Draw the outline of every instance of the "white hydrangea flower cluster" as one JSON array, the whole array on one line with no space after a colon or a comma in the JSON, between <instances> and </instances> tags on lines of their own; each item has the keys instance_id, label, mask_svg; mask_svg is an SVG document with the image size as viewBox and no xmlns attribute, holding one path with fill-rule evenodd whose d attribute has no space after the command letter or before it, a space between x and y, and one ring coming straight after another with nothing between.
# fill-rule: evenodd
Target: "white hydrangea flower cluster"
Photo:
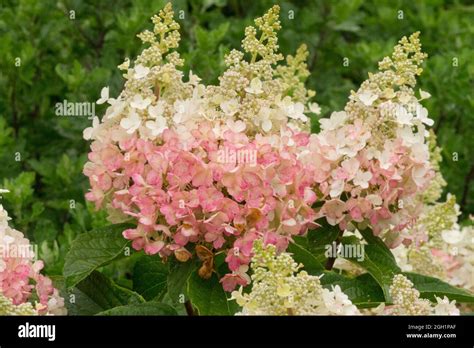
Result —
<instances>
[{"instance_id":1,"label":"white hydrangea flower cluster","mask_svg":"<svg viewBox=\"0 0 474 348\"><path fill-rule=\"evenodd\" d=\"M254 255L251 265L253 271L252 280L252 289L250 293L242 293L242 287L232 293L232 298L243 308L239 315L355 315L360 314L357 308L341 290L339 286L335 286L332 290L325 289L320 285L319 277L310 275L304 271L298 271L304 266L295 262L289 253L284 252L277 255L277 251L274 245L264 246L262 240L256 240L254 244Z\"/></svg>"},{"instance_id":2,"label":"white hydrangea flower cluster","mask_svg":"<svg viewBox=\"0 0 474 348\"><path fill-rule=\"evenodd\" d=\"M443 299L436 297L437 303L438 304L432 305L430 301L426 299L421 299L419 291L413 287L413 283L405 276L401 274L398 274L394 276L390 290L390 294L393 300L393 306L386 309L386 314L401 315L459 315L459 310L455 307L456 300L451 301L445 296Z\"/></svg>"}]
</instances>

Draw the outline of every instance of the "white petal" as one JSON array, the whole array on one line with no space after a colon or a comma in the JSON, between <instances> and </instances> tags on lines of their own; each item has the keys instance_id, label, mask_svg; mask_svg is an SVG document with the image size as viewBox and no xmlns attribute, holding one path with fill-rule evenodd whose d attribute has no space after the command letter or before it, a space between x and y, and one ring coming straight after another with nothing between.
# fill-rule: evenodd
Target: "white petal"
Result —
<instances>
[{"instance_id":1,"label":"white petal","mask_svg":"<svg viewBox=\"0 0 474 348\"><path fill-rule=\"evenodd\" d=\"M321 109L319 105L316 103L310 103L309 106L309 110L313 113L317 114L317 115L321 113Z\"/></svg>"},{"instance_id":2,"label":"white petal","mask_svg":"<svg viewBox=\"0 0 474 348\"><path fill-rule=\"evenodd\" d=\"M107 86L108 87L103 87L101 91L101 98L96 101L97 104L102 104L106 102L109 98L109 87Z\"/></svg>"},{"instance_id":3,"label":"white petal","mask_svg":"<svg viewBox=\"0 0 474 348\"><path fill-rule=\"evenodd\" d=\"M86 140L90 140L92 136L93 128L91 127L89 127L83 130L83 138Z\"/></svg>"},{"instance_id":4,"label":"white petal","mask_svg":"<svg viewBox=\"0 0 474 348\"><path fill-rule=\"evenodd\" d=\"M423 89L419 89L420 97L422 98L419 100L427 99L431 97L431 94L427 92L422 90Z\"/></svg>"},{"instance_id":5,"label":"white petal","mask_svg":"<svg viewBox=\"0 0 474 348\"><path fill-rule=\"evenodd\" d=\"M367 106L371 106L373 103L378 97L377 95L369 91L365 91L363 92L358 94L359 99L363 104Z\"/></svg>"},{"instance_id":6,"label":"white petal","mask_svg":"<svg viewBox=\"0 0 474 348\"><path fill-rule=\"evenodd\" d=\"M149 68L140 64L134 67L134 78L139 79L143 78L143 77L147 76L150 70Z\"/></svg>"},{"instance_id":7,"label":"white petal","mask_svg":"<svg viewBox=\"0 0 474 348\"><path fill-rule=\"evenodd\" d=\"M443 231L442 230L441 236L442 234L442 238L446 243L451 244L456 244L460 242L463 239L464 235L458 230L445 231L447 230Z\"/></svg>"},{"instance_id":8,"label":"white petal","mask_svg":"<svg viewBox=\"0 0 474 348\"><path fill-rule=\"evenodd\" d=\"M269 120L267 119L262 122L262 129L266 132L270 131L272 127L272 122Z\"/></svg>"},{"instance_id":9,"label":"white petal","mask_svg":"<svg viewBox=\"0 0 474 348\"><path fill-rule=\"evenodd\" d=\"M255 78L253 78L250 83L250 86L245 88L245 91L252 94L259 94L263 92L262 88L262 84L261 80L257 77Z\"/></svg>"}]
</instances>

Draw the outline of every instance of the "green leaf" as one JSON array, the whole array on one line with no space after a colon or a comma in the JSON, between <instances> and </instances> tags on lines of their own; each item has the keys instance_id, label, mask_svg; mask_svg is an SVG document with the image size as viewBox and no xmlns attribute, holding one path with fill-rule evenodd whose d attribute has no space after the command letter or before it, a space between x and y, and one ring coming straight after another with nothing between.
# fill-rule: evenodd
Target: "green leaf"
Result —
<instances>
[{"instance_id":1,"label":"green leaf","mask_svg":"<svg viewBox=\"0 0 474 348\"><path fill-rule=\"evenodd\" d=\"M313 254L306 248L295 240L295 242L289 244L288 248L288 252L293 253L293 258L296 262L304 264L304 270L306 270L309 274L313 275L317 275L321 274L324 270L323 266ZM299 240L303 245L304 240Z\"/></svg>"},{"instance_id":2,"label":"green leaf","mask_svg":"<svg viewBox=\"0 0 474 348\"><path fill-rule=\"evenodd\" d=\"M66 300L68 308L69 314L74 315L91 315L119 306L131 304L135 305L144 302L144 299L138 294L128 289L119 286L100 272L94 271L85 279L76 285L69 293L69 301Z\"/></svg>"},{"instance_id":3,"label":"green leaf","mask_svg":"<svg viewBox=\"0 0 474 348\"><path fill-rule=\"evenodd\" d=\"M133 286L134 290L143 296L147 300L151 300L161 295L166 291L168 274L168 266L164 264L162 258L158 255L143 255L136 263L133 270Z\"/></svg>"},{"instance_id":4,"label":"green leaf","mask_svg":"<svg viewBox=\"0 0 474 348\"><path fill-rule=\"evenodd\" d=\"M126 224L120 224L109 226L104 228L79 235L72 244L69 252L66 256L63 274L66 279L66 286L70 288L84 279L92 272L98 268L105 265L117 258L124 255L124 249L130 243L122 236L122 232L130 226Z\"/></svg>"},{"instance_id":5,"label":"green leaf","mask_svg":"<svg viewBox=\"0 0 474 348\"><path fill-rule=\"evenodd\" d=\"M177 315L176 310L171 306L163 303L155 302L148 302L132 305L119 306L99 313L96 315L109 316L134 316L138 315L145 316L173 316Z\"/></svg>"},{"instance_id":6,"label":"green leaf","mask_svg":"<svg viewBox=\"0 0 474 348\"><path fill-rule=\"evenodd\" d=\"M474 303L474 294L466 290L452 286L449 284L436 278L415 273L408 272L403 274L409 279L413 282L415 288L420 292L420 296L434 302L436 302L435 296L443 298L445 295L451 300L455 300L460 303Z\"/></svg>"},{"instance_id":7,"label":"green leaf","mask_svg":"<svg viewBox=\"0 0 474 348\"><path fill-rule=\"evenodd\" d=\"M369 308L378 306L380 303L385 302L384 294L380 286L374 278L370 274L366 273L356 277L352 278L336 273L333 271L326 271L320 279L322 286L328 289L332 289L332 286L339 285L342 291L347 295L354 305L360 308Z\"/></svg>"},{"instance_id":8,"label":"green leaf","mask_svg":"<svg viewBox=\"0 0 474 348\"><path fill-rule=\"evenodd\" d=\"M197 266L194 260L190 260L184 263L178 261L170 262L168 278L167 279L168 294L173 303L183 303L182 299L183 300L187 298L187 289L186 287L188 279Z\"/></svg>"},{"instance_id":9,"label":"green leaf","mask_svg":"<svg viewBox=\"0 0 474 348\"><path fill-rule=\"evenodd\" d=\"M389 290L394 275L401 273L401 270L396 263L394 256L379 237L373 235L369 229L361 232L368 243L367 245L363 245L364 249L363 257L347 257L346 259L360 266L369 272L381 287L387 302L391 302ZM352 246L356 246L360 245L359 239L354 236L349 237L345 237L341 240L343 245Z\"/></svg>"},{"instance_id":10,"label":"green leaf","mask_svg":"<svg viewBox=\"0 0 474 348\"><path fill-rule=\"evenodd\" d=\"M340 232L339 226L333 226L328 224L325 219L317 222L321 225L317 229L308 231L307 237L310 244L312 248L318 248L323 247L328 244L330 244L335 241Z\"/></svg>"},{"instance_id":11,"label":"green leaf","mask_svg":"<svg viewBox=\"0 0 474 348\"><path fill-rule=\"evenodd\" d=\"M234 301L229 301L230 296L227 295L218 279L217 275L214 273L210 279L203 279L199 276L197 271L194 271L188 279L187 286L187 293L192 304L197 310L200 315L234 315L237 310L238 306Z\"/></svg>"},{"instance_id":12,"label":"green leaf","mask_svg":"<svg viewBox=\"0 0 474 348\"><path fill-rule=\"evenodd\" d=\"M200 50L204 52L208 51L215 50L215 48L224 37L229 27L229 22L224 22L215 29L213 30L206 30L201 27L197 26L195 32L197 44Z\"/></svg>"},{"instance_id":13,"label":"green leaf","mask_svg":"<svg viewBox=\"0 0 474 348\"><path fill-rule=\"evenodd\" d=\"M32 209L30 219L36 219L45 209L43 202L36 202L32 204Z\"/></svg>"},{"instance_id":14,"label":"green leaf","mask_svg":"<svg viewBox=\"0 0 474 348\"><path fill-rule=\"evenodd\" d=\"M340 233L340 230L338 226L332 226L328 224L325 219L325 218L318 222L321 226L314 230L308 231L306 237L296 237L294 238L297 243L304 246L308 251L310 251L320 264L324 266L328 257L324 256L328 245L331 245L338 237ZM304 238L307 240L306 244L302 244L301 241Z\"/></svg>"},{"instance_id":15,"label":"green leaf","mask_svg":"<svg viewBox=\"0 0 474 348\"><path fill-rule=\"evenodd\" d=\"M368 229L362 230L360 232L369 245L376 246L377 246L380 252L384 254L387 258L393 260L391 261L395 262L395 258L390 250L383 241L379 237L375 236L371 230L367 228Z\"/></svg>"}]
</instances>

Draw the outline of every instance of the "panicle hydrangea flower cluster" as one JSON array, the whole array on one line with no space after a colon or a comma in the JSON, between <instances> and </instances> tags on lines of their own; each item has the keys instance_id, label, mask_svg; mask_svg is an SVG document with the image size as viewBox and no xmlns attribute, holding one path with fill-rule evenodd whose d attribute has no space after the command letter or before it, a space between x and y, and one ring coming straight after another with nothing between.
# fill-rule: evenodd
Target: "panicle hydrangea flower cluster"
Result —
<instances>
[{"instance_id":1,"label":"panicle hydrangea flower cluster","mask_svg":"<svg viewBox=\"0 0 474 348\"><path fill-rule=\"evenodd\" d=\"M311 135L308 160L319 169L315 179L318 184L316 193L319 200L325 201L319 211L319 216L325 216L330 224L340 226L343 230L350 224L371 225L375 234L390 230L386 240L388 244L394 246L403 241L398 232L412 223L418 214L421 203L416 198L416 194L426 189L434 174L430 161L430 151L426 139L428 135L426 128L434 123L428 118L427 109L421 106L420 100L427 98L430 94L420 90L420 97L415 96L414 88L416 81L415 77L421 73L420 65L426 56L422 51L418 37L419 33L415 33L408 39L404 36L395 48L391 58L386 57L379 64L380 71L375 74L369 74L369 79L363 83L357 92L352 92L344 111L334 112L329 119L320 119L321 133Z\"/></svg>"},{"instance_id":2,"label":"panicle hydrangea flower cluster","mask_svg":"<svg viewBox=\"0 0 474 348\"><path fill-rule=\"evenodd\" d=\"M456 300L450 301L446 296L442 299L436 296L437 303L433 306L430 301L426 299L421 299L419 291L414 288L412 283L408 278L401 274L398 274L394 276L390 290L390 294L393 300L393 305L385 309L385 314L402 315L460 315L460 311L455 306Z\"/></svg>"},{"instance_id":3,"label":"panicle hydrangea flower cluster","mask_svg":"<svg viewBox=\"0 0 474 348\"><path fill-rule=\"evenodd\" d=\"M402 244L392 250L397 262L403 271L415 272L431 276L435 276L455 286L460 286L466 289L474 290L474 281L473 277L474 271L474 246L473 242L474 234L473 224L461 227L457 222L460 212L454 196L449 194L446 201L434 203L425 206L417 222L408 233L418 236L417 242L410 245Z\"/></svg>"},{"instance_id":4,"label":"panicle hydrangea flower cluster","mask_svg":"<svg viewBox=\"0 0 474 348\"><path fill-rule=\"evenodd\" d=\"M64 300L59 294L58 290L54 288L51 279L41 274L40 272L44 266L42 260L35 260L35 253L28 239L20 232L10 227L8 223L9 219L8 214L0 203L0 313L11 314L30 314L33 310L35 314L42 315L47 314L62 315L66 314L66 310L64 306ZM33 301L33 297L36 301L34 308L29 302ZM7 192L2 189L2 193Z\"/></svg>"},{"instance_id":5,"label":"panicle hydrangea flower cluster","mask_svg":"<svg viewBox=\"0 0 474 348\"><path fill-rule=\"evenodd\" d=\"M415 224L401 233L409 237L415 242L410 244L401 244L392 250L397 262L403 271L414 272L431 276L435 276L455 286L460 286L466 289L474 290L474 232L472 220L467 225L462 227L457 223L460 209L456 202L456 197L448 193L445 202L438 202L446 183L440 171L441 150L436 144L436 137L432 132L429 139L430 160L435 171L435 178L431 182L427 190L419 194L420 199L424 202L423 208Z\"/></svg>"},{"instance_id":6,"label":"panicle hydrangea flower cluster","mask_svg":"<svg viewBox=\"0 0 474 348\"><path fill-rule=\"evenodd\" d=\"M455 197L448 194L448 200L444 203L436 203L440 198L446 183L440 171L441 151L436 142L436 136L431 129L428 139L430 154L430 161L435 174L427 189L418 193L417 200L423 203L423 207L415 223L402 230L398 235L410 242L412 239L414 243L402 243L392 249L398 265L406 272L415 272L440 278L448 281L447 272L454 265L468 266L470 262L463 262L469 258L460 258L467 248L451 244L469 240L467 233L463 234L464 238L457 238L459 236L457 220L459 213L459 208L456 204ZM335 268L341 269L355 276L360 274L365 270L342 258L338 258L335 263ZM435 255L444 255L439 249L459 249L459 257L456 258L459 263L445 262L446 258L440 258ZM448 242L442 238L443 233L455 236L456 240ZM355 233L356 237L362 240L362 236L356 231L345 231L345 235ZM465 273L464 279L470 278L469 273Z\"/></svg>"},{"instance_id":7,"label":"panicle hydrangea flower cluster","mask_svg":"<svg viewBox=\"0 0 474 348\"><path fill-rule=\"evenodd\" d=\"M344 111L335 113L328 119L320 119L322 133L310 136L308 113L320 113L319 105L309 102L316 92L305 89L304 81L309 75L305 61L308 53L304 45L282 65L275 65L284 58L278 51L279 7L274 6L252 26L246 28L241 51L233 50L224 58L228 69L220 76L218 86L204 86L198 77L190 72L188 81L183 82L183 73L177 68L184 63L174 50L179 44L179 24L174 21L172 8L169 4L153 19L154 29L138 35L148 46L132 64L128 59L118 67L124 71L125 87L117 98L110 98L108 87L103 88L98 104L110 103L102 120L95 118L92 126L84 130L84 137L93 141L84 173L89 178L91 189L85 198L108 210L110 222L135 221L138 227L124 231L124 237L131 240L135 249L167 257L173 255L180 261L189 260L196 244L203 245L217 252L224 249L230 272L222 280L225 290L232 291L236 285L248 284L247 269L251 259L253 241L259 238L276 245L279 251L285 250L292 236L304 234L319 217L344 229L351 224L371 225L376 233L385 232L387 243L394 246L402 241L399 231L409 225L419 212L420 201L415 194L425 190L434 174L430 164L425 125L433 124L419 101L430 95L420 90L420 99L414 96L415 76L421 73L420 65L425 57L421 51L417 33L400 41L391 57L380 62L380 72L370 76L357 93L353 93Z\"/></svg>"},{"instance_id":8,"label":"panicle hydrangea flower cluster","mask_svg":"<svg viewBox=\"0 0 474 348\"><path fill-rule=\"evenodd\" d=\"M360 314L358 310L341 290L339 286L335 286L331 291L321 286L319 277L310 275L305 271L299 270L304 266L295 262L289 253L283 252L278 254L275 246L271 244L265 246L263 240L256 240L254 244L254 255L251 265L253 272L252 277L252 289L250 293L243 293L241 286L238 291L232 291L232 298L242 307L242 311L237 315L355 315Z\"/></svg>"},{"instance_id":9,"label":"panicle hydrangea flower cluster","mask_svg":"<svg viewBox=\"0 0 474 348\"><path fill-rule=\"evenodd\" d=\"M124 237L131 240L134 248L150 254L158 253L165 258L174 254L181 262L191 258L193 245L202 244L214 250L227 250L227 263L232 272L223 278L224 289L231 291L237 284L247 284L248 277L243 270L250 261L253 240L262 237L283 251L293 235L304 234L316 218L311 206L315 201L315 195L311 187L315 169L312 164L305 164L299 158L309 144L309 133L304 130L308 120L304 113L308 100L315 92L305 90L302 81L309 75L304 61L308 53L303 45L294 57L288 56L286 66L274 69L273 65L283 57L277 52L278 5L256 20L256 27L248 27L242 44L244 52L233 50L226 59L228 68L221 78L219 86L203 86L196 75L190 73L189 81L183 83L183 74L177 68L182 62L176 52L169 52L179 44L178 24L173 19L172 9L169 3L153 20L154 30L138 35L149 46L136 60L132 69L129 59L119 67L125 71L126 84L118 99L110 98L108 88L103 89L98 103L110 103L102 120L94 119L93 126L84 130L84 138L93 140L84 173L90 179L91 189L86 198L109 211L109 218L113 223L134 219L138 227L124 231ZM259 28L261 38L255 39ZM310 104L314 111L318 104ZM250 61L244 59L248 53Z\"/></svg>"}]
</instances>

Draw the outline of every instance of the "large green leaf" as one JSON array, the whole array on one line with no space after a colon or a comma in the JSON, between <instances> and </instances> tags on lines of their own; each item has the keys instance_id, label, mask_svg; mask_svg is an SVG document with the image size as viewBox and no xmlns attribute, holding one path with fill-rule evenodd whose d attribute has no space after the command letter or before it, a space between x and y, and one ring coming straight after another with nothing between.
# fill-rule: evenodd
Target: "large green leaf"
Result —
<instances>
[{"instance_id":1,"label":"large green leaf","mask_svg":"<svg viewBox=\"0 0 474 348\"><path fill-rule=\"evenodd\" d=\"M163 303L155 302L148 302L131 305L119 306L99 313L96 315L109 316L135 316L139 315L144 316L173 316L177 315L176 310L171 306Z\"/></svg>"},{"instance_id":2,"label":"large green leaf","mask_svg":"<svg viewBox=\"0 0 474 348\"><path fill-rule=\"evenodd\" d=\"M197 266L195 260L191 259L184 263L178 261L170 262L169 268L169 272L168 276L167 281L168 294L173 303L184 303L184 301L187 297L187 287L186 287L188 279Z\"/></svg>"},{"instance_id":3,"label":"large green leaf","mask_svg":"<svg viewBox=\"0 0 474 348\"><path fill-rule=\"evenodd\" d=\"M68 309L70 315L91 315L119 306L131 304L135 305L144 302L144 299L138 294L128 289L119 286L100 272L94 270L88 277L77 284L76 287L72 288L66 298L66 302Z\"/></svg>"},{"instance_id":4,"label":"large green leaf","mask_svg":"<svg viewBox=\"0 0 474 348\"><path fill-rule=\"evenodd\" d=\"M347 295L354 305L360 308L369 308L378 306L380 303L385 302L384 294L380 286L374 278L370 274L366 273L353 278L336 273L333 271L326 271L320 279L322 286L331 290L332 286L339 285L342 291Z\"/></svg>"},{"instance_id":5,"label":"large green leaf","mask_svg":"<svg viewBox=\"0 0 474 348\"><path fill-rule=\"evenodd\" d=\"M311 253L316 259L320 264L324 266L327 260L325 253L328 246L332 244L338 237L340 233L340 230L338 226L332 226L327 223L325 218L324 218L317 222L321 225L317 229L308 231L307 235L304 237L294 237L295 242L311 252Z\"/></svg>"},{"instance_id":6,"label":"large green leaf","mask_svg":"<svg viewBox=\"0 0 474 348\"><path fill-rule=\"evenodd\" d=\"M452 286L447 283L435 278L415 273L408 272L403 274L413 282L415 288L420 292L420 296L430 300L436 302L435 296L443 298L445 295L451 300L456 300L457 302L470 303L474 303L474 294L473 294L466 290Z\"/></svg>"},{"instance_id":7,"label":"large green leaf","mask_svg":"<svg viewBox=\"0 0 474 348\"><path fill-rule=\"evenodd\" d=\"M126 224L119 224L102 228L102 229L81 234L72 243L71 248L66 257L63 274L66 280L66 286L70 288L84 279L92 272L98 268L105 265L117 258L124 255L124 249L130 243L122 236L122 232L130 226Z\"/></svg>"},{"instance_id":8,"label":"large green leaf","mask_svg":"<svg viewBox=\"0 0 474 348\"><path fill-rule=\"evenodd\" d=\"M210 279L203 279L199 276L197 271L194 271L188 279L187 286L187 293L192 304L197 310L200 315L234 315L238 308L238 305L233 301L229 301L230 296L225 292L215 273Z\"/></svg>"},{"instance_id":9,"label":"large green leaf","mask_svg":"<svg viewBox=\"0 0 474 348\"><path fill-rule=\"evenodd\" d=\"M401 270L396 263L394 256L379 237L374 236L370 230L366 230L361 232L368 243L367 245L363 244L363 258L359 257L351 257L347 259L367 270L382 288L386 301L391 303L391 298L389 290L394 275L401 273ZM343 237L342 242L343 246L356 246L360 245L359 239L354 236L349 237Z\"/></svg>"},{"instance_id":10,"label":"large green leaf","mask_svg":"<svg viewBox=\"0 0 474 348\"><path fill-rule=\"evenodd\" d=\"M296 242L290 244L288 248L288 252L292 253L293 258L296 262L304 264L304 268L309 274L316 275L320 275L324 271L324 267L318 260L303 244L304 240L294 241Z\"/></svg>"},{"instance_id":11,"label":"large green leaf","mask_svg":"<svg viewBox=\"0 0 474 348\"><path fill-rule=\"evenodd\" d=\"M373 232L368 228L364 229L366 230L361 230L360 232L369 245L376 247L374 246L376 246L381 254L384 254L386 258L395 262L395 258L390 250L383 241L383 240L373 234Z\"/></svg>"},{"instance_id":12,"label":"large green leaf","mask_svg":"<svg viewBox=\"0 0 474 348\"><path fill-rule=\"evenodd\" d=\"M133 289L140 294L147 300L151 300L161 295L166 291L168 274L168 267L159 255L149 256L151 255L143 255L136 263L133 270Z\"/></svg>"}]
</instances>

